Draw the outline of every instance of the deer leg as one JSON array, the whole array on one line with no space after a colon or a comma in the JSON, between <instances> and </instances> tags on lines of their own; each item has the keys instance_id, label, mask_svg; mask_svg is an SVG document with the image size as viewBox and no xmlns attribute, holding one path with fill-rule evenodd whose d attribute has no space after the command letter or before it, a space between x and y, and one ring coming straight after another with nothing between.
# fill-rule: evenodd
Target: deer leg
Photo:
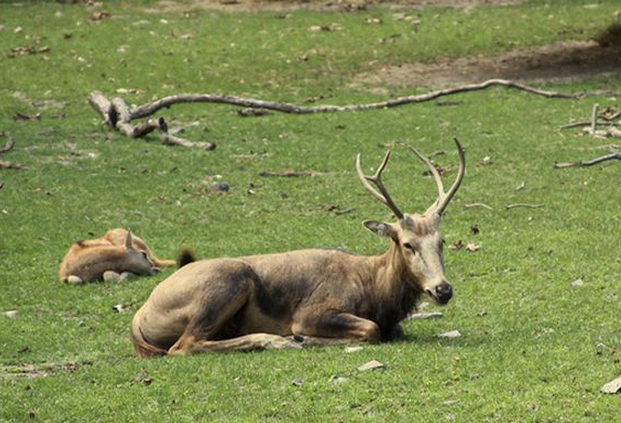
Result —
<instances>
[{"instance_id":1,"label":"deer leg","mask_svg":"<svg viewBox=\"0 0 621 423\"><path fill-rule=\"evenodd\" d=\"M303 347L310 346L344 344L363 342L378 343L381 339L381 333L377 324L370 320L356 316L350 313L328 312L320 315L312 316L307 316L303 318L302 323L295 323L292 328L295 335L304 337L301 343Z\"/></svg>"},{"instance_id":2,"label":"deer leg","mask_svg":"<svg viewBox=\"0 0 621 423\"><path fill-rule=\"evenodd\" d=\"M259 350L291 348L299 349L303 346L291 337L283 337L279 335L264 333L254 333L230 339L214 341L199 339L192 335L185 334L172 346L168 352L169 355L183 355L194 354L204 352L243 352Z\"/></svg>"},{"instance_id":3,"label":"deer leg","mask_svg":"<svg viewBox=\"0 0 621 423\"><path fill-rule=\"evenodd\" d=\"M234 338L222 339L222 335L231 331L230 327L235 317L247 303L254 290L258 277L251 268L244 264L235 263L221 273L218 280L208 284L209 290L203 293L202 299L196 303L195 317L189 322L180 338L170 348L168 353L172 355L184 355L205 352L249 351L273 348L300 348L300 346L291 340L275 334L259 333L250 334Z\"/></svg>"}]
</instances>

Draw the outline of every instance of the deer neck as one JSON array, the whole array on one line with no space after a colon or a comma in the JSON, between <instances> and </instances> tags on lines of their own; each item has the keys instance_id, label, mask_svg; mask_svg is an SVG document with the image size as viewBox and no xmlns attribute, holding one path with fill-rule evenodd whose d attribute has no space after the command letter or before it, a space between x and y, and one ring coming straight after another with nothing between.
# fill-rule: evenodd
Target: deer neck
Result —
<instances>
[{"instance_id":1,"label":"deer neck","mask_svg":"<svg viewBox=\"0 0 621 423\"><path fill-rule=\"evenodd\" d=\"M377 307L375 320L379 323L382 331L389 330L413 310L422 292L408 268L399 248L393 243L389 250L382 255L370 257L373 270L371 274L373 279L370 283L376 300Z\"/></svg>"}]
</instances>

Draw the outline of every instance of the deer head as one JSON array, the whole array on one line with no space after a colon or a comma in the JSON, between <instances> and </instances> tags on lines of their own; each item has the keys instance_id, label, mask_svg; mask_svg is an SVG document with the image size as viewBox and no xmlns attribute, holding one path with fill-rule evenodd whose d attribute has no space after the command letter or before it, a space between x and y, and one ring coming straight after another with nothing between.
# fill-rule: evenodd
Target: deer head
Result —
<instances>
[{"instance_id":1,"label":"deer head","mask_svg":"<svg viewBox=\"0 0 621 423\"><path fill-rule=\"evenodd\" d=\"M426 292L437 304L446 304L451 299L453 291L445 275L443 259L443 240L441 235L438 231L441 215L458 189L463 179L465 171L465 154L459 142L456 138L455 142L459 156L459 168L457 178L446 193L439 173L430 160L411 147L412 152L422 161L426 164L436 184L438 192L438 198L423 214L403 214L391 198L381 179L381 175L387 165L390 155L390 149L386 154L376 172L373 176L365 176L361 168L359 153L356 158L356 169L361 182L370 194L390 209L399 220L395 223L390 223L375 221L367 221L363 223L366 228L379 235L392 239L395 245L393 250L397 260L396 264L404 268L410 281L416 284L416 289ZM377 190L372 186L371 182L376 186Z\"/></svg>"},{"instance_id":2,"label":"deer head","mask_svg":"<svg viewBox=\"0 0 621 423\"><path fill-rule=\"evenodd\" d=\"M159 270L149 258L146 252L134 248L133 243L133 234L128 230L124 248L126 255L124 259L125 263L123 264L126 268L125 271L141 275L155 275Z\"/></svg>"}]
</instances>

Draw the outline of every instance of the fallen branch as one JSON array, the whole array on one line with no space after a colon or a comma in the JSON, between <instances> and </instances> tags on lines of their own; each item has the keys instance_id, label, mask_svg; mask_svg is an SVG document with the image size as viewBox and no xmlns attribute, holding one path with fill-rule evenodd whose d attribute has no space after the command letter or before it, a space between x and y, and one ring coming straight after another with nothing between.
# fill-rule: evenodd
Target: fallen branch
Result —
<instances>
[{"instance_id":1,"label":"fallen branch","mask_svg":"<svg viewBox=\"0 0 621 423\"><path fill-rule=\"evenodd\" d=\"M621 130L620 130L613 126L600 130L594 129L593 131L592 127L583 128L583 132L589 135L599 138L621 138Z\"/></svg>"},{"instance_id":2,"label":"fallen branch","mask_svg":"<svg viewBox=\"0 0 621 423\"><path fill-rule=\"evenodd\" d=\"M454 88L434 91L424 94L400 97L382 102L338 106L334 105L304 106L293 104L226 95L208 94L185 94L168 96L140 106L130 109L122 99L116 98L110 100L99 92L92 92L89 96L89 102L94 109L101 114L105 123L123 134L132 138L140 138L155 130L160 131L162 143L194 147L199 147L210 150L216 147L213 143L198 143L180 139L169 134L162 118L151 120L141 125L132 125L132 121L148 117L165 108L169 108L175 104L190 103L210 103L225 104L247 108L260 110L259 114L269 110L291 114L305 114L359 111L389 108L431 101L441 97L486 89L495 86L516 89L547 98L577 99L582 95L576 94L568 94L542 90L538 89L509 80L497 79L491 79L478 84L472 84ZM242 114L251 114L248 109Z\"/></svg>"},{"instance_id":3,"label":"fallen branch","mask_svg":"<svg viewBox=\"0 0 621 423\"><path fill-rule=\"evenodd\" d=\"M169 96L135 108L131 113L131 120L149 116L164 108L168 108L175 104L186 103L215 103L226 104L250 108L258 108L293 114L307 114L365 110L389 108L408 104L426 102L440 97L462 93L482 90L494 86L501 86L520 90L548 98L563 98L567 99L578 98L578 95L561 93L541 90L518 83L514 81L498 79L491 79L479 84L472 84L454 88L434 91L426 94L400 97L382 102L353 105L335 106L337 105L300 106L289 103L283 103L232 96L208 94L186 94Z\"/></svg>"},{"instance_id":4,"label":"fallen branch","mask_svg":"<svg viewBox=\"0 0 621 423\"><path fill-rule=\"evenodd\" d=\"M163 117L156 119L151 119L144 123L137 125L133 125L130 123L132 119L130 110L126 103L120 98L116 98L109 100L98 92L92 92L89 97L89 102L93 108L101 114L106 124L116 129L123 134L131 138L141 138L154 131L159 131L161 143L165 145L177 145L187 147L197 147L209 151L214 150L216 145L209 142L196 142L187 140L173 135L169 133L167 124Z\"/></svg>"},{"instance_id":5,"label":"fallen branch","mask_svg":"<svg viewBox=\"0 0 621 423\"><path fill-rule=\"evenodd\" d=\"M611 153L611 154L594 159L586 161L582 161L567 163L554 163L554 168L584 167L592 166L605 161L614 159L621 160L621 153Z\"/></svg>"},{"instance_id":6,"label":"fallen branch","mask_svg":"<svg viewBox=\"0 0 621 423\"><path fill-rule=\"evenodd\" d=\"M544 204L529 204L521 203L517 203L515 204L510 204L505 206L505 209L510 210L508 209L521 208L527 208L534 209L544 207Z\"/></svg>"},{"instance_id":7,"label":"fallen branch","mask_svg":"<svg viewBox=\"0 0 621 423\"><path fill-rule=\"evenodd\" d=\"M25 169L26 167L24 165L8 161L6 161L0 160L0 169ZM10 138L9 138L6 143L4 147L0 149L0 155L6 153L11 150L14 146L14 141Z\"/></svg>"},{"instance_id":8,"label":"fallen branch","mask_svg":"<svg viewBox=\"0 0 621 423\"><path fill-rule=\"evenodd\" d=\"M485 208L489 210L493 210L493 208L483 203L473 203L469 204L465 204L464 207L467 209L475 208L476 207L480 207Z\"/></svg>"},{"instance_id":9,"label":"fallen branch","mask_svg":"<svg viewBox=\"0 0 621 423\"><path fill-rule=\"evenodd\" d=\"M263 171L259 173L259 176L264 177L309 177L316 176L320 175L320 173L309 171L291 171L277 172Z\"/></svg>"},{"instance_id":10,"label":"fallen branch","mask_svg":"<svg viewBox=\"0 0 621 423\"><path fill-rule=\"evenodd\" d=\"M576 122L570 123L560 126L560 129L566 129L578 127L584 127L589 126L593 123L590 121L584 121L582 122ZM608 121L604 121L606 122L597 122L597 125L602 126L606 126L621 127L621 123Z\"/></svg>"}]
</instances>

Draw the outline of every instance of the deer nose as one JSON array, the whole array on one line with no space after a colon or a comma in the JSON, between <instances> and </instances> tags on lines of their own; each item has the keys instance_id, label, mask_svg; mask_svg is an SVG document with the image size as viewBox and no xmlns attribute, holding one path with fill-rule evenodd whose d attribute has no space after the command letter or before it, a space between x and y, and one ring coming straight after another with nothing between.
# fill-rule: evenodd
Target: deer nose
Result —
<instances>
[{"instance_id":1,"label":"deer nose","mask_svg":"<svg viewBox=\"0 0 621 423\"><path fill-rule=\"evenodd\" d=\"M435 287L435 292L436 296L440 302L445 303L446 303L452 298L453 292L451 285L445 282L445 283L440 284Z\"/></svg>"}]
</instances>

